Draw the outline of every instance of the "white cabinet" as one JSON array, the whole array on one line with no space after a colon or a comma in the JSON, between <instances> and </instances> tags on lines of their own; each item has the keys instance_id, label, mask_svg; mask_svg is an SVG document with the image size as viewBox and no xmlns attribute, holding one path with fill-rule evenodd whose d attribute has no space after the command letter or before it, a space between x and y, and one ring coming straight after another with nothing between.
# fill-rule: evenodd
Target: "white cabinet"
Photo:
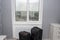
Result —
<instances>
[{"instance_id":1,"label":"white cabinet","mask_svg":"<svg viewBox=\"0 0 60 40\"><path fill-rule=\"evenodd\" d=\"M56 24L51 24L50 29L50 39L53 40L60 40L60 24L58 24L54 23Z\"/></svg>"}]
</instances>

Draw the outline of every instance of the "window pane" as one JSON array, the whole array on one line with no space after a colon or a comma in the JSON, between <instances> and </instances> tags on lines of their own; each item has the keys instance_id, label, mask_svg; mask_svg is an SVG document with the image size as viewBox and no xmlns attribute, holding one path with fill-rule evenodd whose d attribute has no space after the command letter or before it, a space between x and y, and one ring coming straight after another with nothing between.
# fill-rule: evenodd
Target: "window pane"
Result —
<instances>
[{"instance_id":1,"label":"window pane","mask_svg":"<svg viewBox=\"0 0 60 40\"><path fill-rule=\"evenodd\" d=\"M18 4L20 5L16 5L16 11L26 11L27 9L26 8L26 4L22 3Z\"/></svg>"},{"instance_id":2,"label":"window pane","mask_svg":"<svg viewBox=\"0 0 60 40\"><path fill-rule=\"evenodd\" d=\"M15 17L16 21L27 21L27 12L25 11L16 11L16 12L15 16L17 17Z\"/></svg>"},{"instance_id":3,"label":"window pane","mask_svg":"<svg viewBox=\"0 0 60 40\"><path fill-rule=\"evenodd\" d=\"M30 3L30 7L29 10L32 11L38 11L38 4L36 3Z\"/></svg>"},{"instance_id":4,"label":"window pane","mask_svg":"<svg viewBox=\"0 0 60 40\"><path fill-rule=\"evenodd\" d=\"M16 0L16 10L15 17L16 21L27 21L27 0Z\"/></svg>"},{"instance_id":5,"label":"window pane","mask_svg":"<svg viewBox=\"0 0 60 40\"><path fill-rule=\"evenodd\" d=\"M29 0L29 3L38 3L40 1L38 0Z\"/></svg>"},{"instance_id":6,"label":"window pane","mask_svg":"<svg viewBox=\"0 0 60 40\"><path fill-rule=\"evenodd\" d=\"M39 19L39 12L37 11L30 11L29 14L29 20L32 21L38 21Z\"/></svg>"},{"instance_id":7,"label":"window pane","mask_svg":"<svg viewBox=\"0 0 60 40\"><path fill-rule=\"evenodd\" d=\"M27 0L16 0L17 3L27 3Z\"/></svg>"},{"instance_id":8,"label":"window pane","mask_svg":"<svg viewBox=\"0 0 60 40\"><path fill-rule=\"evenodd\" d=\"M39 7L38 8L39 4L39 0L29 0L29 10L32 11L38 11Z\"/></svg>"},{"instance_id":9,"label":"window pane","mask_svg":"<svg viewBox=\"0 0 60 40\"><path fill-rule=\"evenodd\" d=\"M26 6L27 8L27 0L16 0L16 11L26 11L27 10Z\"/></svg>"},{"instance_id":10,"label":"window pane","mask_svg":"<svg viewBox=\"0 0 60 40\"><path fill-rule=\"evenodd\" d=\"M39 0L29 0L29 12L30 10L29 15L29 20L32 21L39 21Z\"/></svg>"}]
</instances>

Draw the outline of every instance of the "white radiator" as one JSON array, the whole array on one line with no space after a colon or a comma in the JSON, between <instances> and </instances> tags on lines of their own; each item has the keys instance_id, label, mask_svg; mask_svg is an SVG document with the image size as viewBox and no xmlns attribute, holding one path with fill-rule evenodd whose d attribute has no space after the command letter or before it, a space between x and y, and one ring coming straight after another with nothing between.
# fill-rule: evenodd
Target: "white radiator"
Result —
<instances>
[{"instance_id":1,"label":"white radiator","mask_svg":"<svg viewBox=\"0 0 60 40\"><path fill-rule=\"evenodd\" d=\"M15 38L19 38L19 32L21 31L25 31L30 32L32 27L36 26L41 28L43 27L39 24L15 24L13 28L13 37Z\"/></svg>"}]
</instances>

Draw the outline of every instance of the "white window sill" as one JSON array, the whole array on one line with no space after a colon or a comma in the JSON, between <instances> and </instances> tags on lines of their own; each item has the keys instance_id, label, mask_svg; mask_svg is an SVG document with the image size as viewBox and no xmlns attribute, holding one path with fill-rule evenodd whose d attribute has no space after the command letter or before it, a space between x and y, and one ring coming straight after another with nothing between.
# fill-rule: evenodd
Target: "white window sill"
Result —
<instances>
[{"instance_id":1,"label":"white window sill","mask_svg":"<svg viewBox=\"0 0 60 40\"><path fill-rule=\"evenodd\" d=\"M35 22L14 22L14 24L41 24L43 23L39 22L33 21Z\"/></svg>"}]
</instances>

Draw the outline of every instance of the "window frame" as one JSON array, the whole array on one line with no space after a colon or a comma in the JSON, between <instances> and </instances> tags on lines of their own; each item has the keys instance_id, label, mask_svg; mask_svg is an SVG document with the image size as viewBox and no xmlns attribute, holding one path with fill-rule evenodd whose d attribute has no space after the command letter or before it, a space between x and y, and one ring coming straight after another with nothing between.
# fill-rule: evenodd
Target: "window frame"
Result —
<instances>
[{"instance_id":1,"label":"window frame","mask_svg":"<svg viewBox=\"0 0 60 40\"><path fill-rule=\"evenodd\" d=\"M29 10L27 10L27 21L17 21L15 20L15 11L16 11L16 0L12 0L12 22L13 22L13 24L42 24L42 16L43 16L43 0L39 0L39 5L41 6L39 7L39 21L29 21L29 16L28 15L29 15ZM29 3L27 2L27 5L29 5ZM28 6L28 7L30 7ZM28 9L29 9L29 8Z\"/></svg>"}]
</instances>

